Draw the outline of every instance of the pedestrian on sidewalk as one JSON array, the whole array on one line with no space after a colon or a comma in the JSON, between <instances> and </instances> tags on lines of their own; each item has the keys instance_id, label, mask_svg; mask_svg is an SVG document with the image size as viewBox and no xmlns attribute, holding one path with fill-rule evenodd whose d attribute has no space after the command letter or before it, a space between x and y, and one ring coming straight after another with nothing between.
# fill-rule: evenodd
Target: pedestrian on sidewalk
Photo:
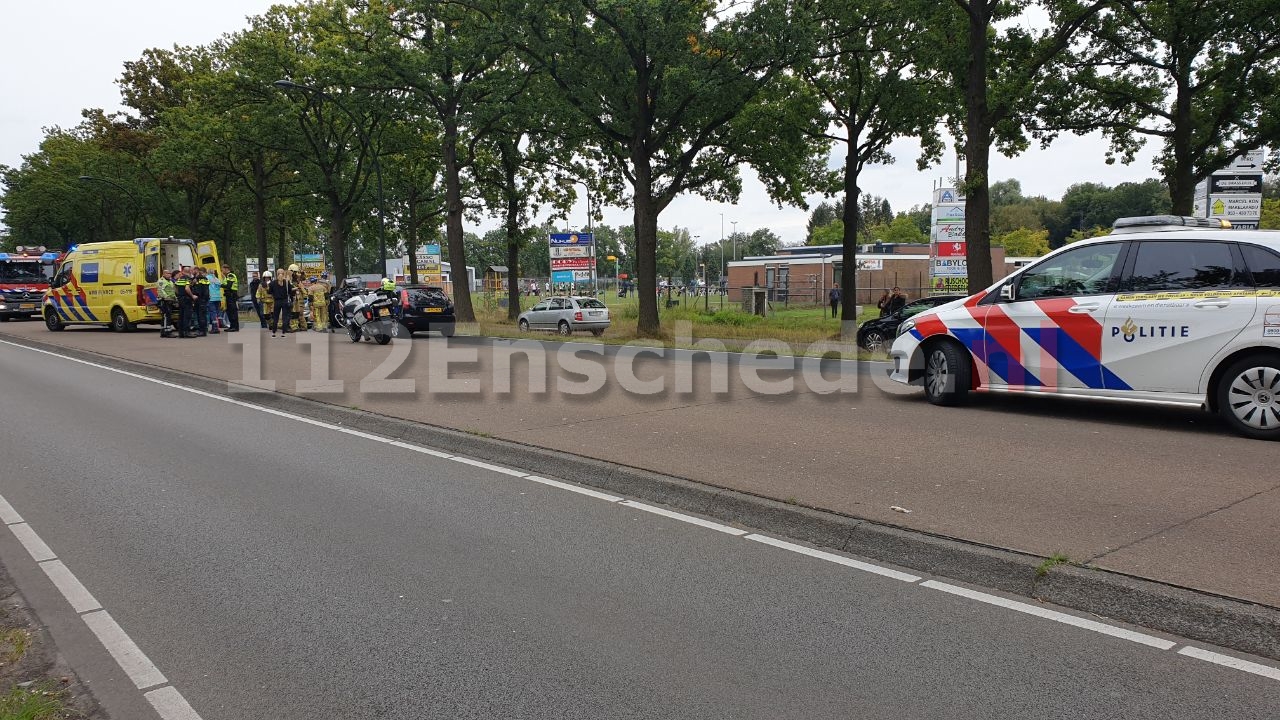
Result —
<instances>
[{"instance_id":1,"label":"pedestrian on sidewalk","mask_svg":"<svg viewBox=\"0 0 1280 720\"><path fill-rule=\"evenodd\" d=\"M834 319L838 317L838 311L841 299L841 291L839 286L834 286L829 292L829 299L831 310L831 317Z\"/></svg>"},{"instance_id":2,"label":"pedestrian on sidewalk","mask_svg":"<svg viewBox=\"0 0 1280 720\"><path fill-rule=\"evenodd\" d=\"M268 291L271 297L273 305L273 312L270 326L272 333L272 337L276 337L277 329L282 337L290 332L290 310L294 292L293 284L287 271L281 271L270 281Z\"/></svg>"},{"instance_id":3,"label":"pedestrian on sidewalk","mask_svg":"<svg viewBox=\"0 0 1280 720\"><path fill-rule=\"evenodd\" d=\"M216 271L206 272L206 279L209 285L209 301L208 306L209 324L208 333L217 335L220 331L222 309L223 288L222 280Z\"/></svg>"}]
</instances>

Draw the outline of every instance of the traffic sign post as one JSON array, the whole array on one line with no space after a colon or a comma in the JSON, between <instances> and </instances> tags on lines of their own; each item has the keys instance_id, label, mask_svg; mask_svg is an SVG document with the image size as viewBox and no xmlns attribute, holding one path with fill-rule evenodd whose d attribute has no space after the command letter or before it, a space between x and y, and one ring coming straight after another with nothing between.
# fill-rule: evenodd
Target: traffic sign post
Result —
<instances>
[{"instance_id":1,"label":"traffic sign post","mask_svg":"<svg viewBox=\"0 0 1280 720\"><path fill-rule=\"evenodd\" d=\"M967 260L967 244L965 240L965 218L966 206L963 197L957 188L937 188L934 192L934 201L931 218L930 247L930 290L936 292L967 291L968 283Z\"/></svg>"},{"instance_id":2,"label":"traffic sign post","mask_svg":"<svg viewBox=\"0 0 1280 720\"><path fill-rule=\"evenodd\" d=\"M1258 229L1261 219L1263 179L1262 166L1266 159L1266 150L1257 148L1235 158L1228 167L1214 172L1209 178L1196 185L1194 201L1194 214L1198 217L1218 218L1229 221L1233 229Z\"/></svg>"}]
</instances>

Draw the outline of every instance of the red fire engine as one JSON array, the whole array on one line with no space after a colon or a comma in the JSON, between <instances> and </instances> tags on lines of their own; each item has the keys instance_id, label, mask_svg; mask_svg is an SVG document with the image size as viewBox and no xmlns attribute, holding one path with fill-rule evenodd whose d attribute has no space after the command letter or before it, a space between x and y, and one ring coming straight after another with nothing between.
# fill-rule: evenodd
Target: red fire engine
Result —
<instances>
[{"instance_id":1,"label":"red fire engine","mask_svg":"<svg viewBox=\"0 0 1280 720\"><path fill-rule=\"evenodd\" d=\"M16 317L31 317L40 314L43 295L49 288L49 282L63 253L49 250L45 247L17 246L14 252L0 252L0 323Z\"/></svg>"}]
</instances>

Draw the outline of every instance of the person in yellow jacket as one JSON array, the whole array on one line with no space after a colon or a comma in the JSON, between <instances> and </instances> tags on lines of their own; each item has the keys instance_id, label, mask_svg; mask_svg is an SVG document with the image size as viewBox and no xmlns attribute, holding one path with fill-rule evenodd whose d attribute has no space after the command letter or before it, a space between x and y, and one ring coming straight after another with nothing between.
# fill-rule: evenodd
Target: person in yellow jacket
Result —
<instances>
[{"instance_id":1,"label":"person in yellow jacket","mask_svg":"<svg viewBox=\"0 0 1280 720\"><path fill-rule=\"evenodd\" d=\"M330 290L328 283L322 278L311 277L307 289L310 300L310 305L313 321L313 329L318 332L327 332L329 328L328 305L328 298Z\"/></svg>"},{"instance_id":2,"label":"person in yellow jacket","mask_svg":"<svg viewBox=\"0 0 1280 720\"><path fill-rule=\"evenodd\" d=\"M292 319L291 328L294 332L307 330L307 318L305 310L306 292L304 288L305 278L299 265L295 263L289 266L289 276L292 281L293 290L291 307Z\"/></svg>"},{"instance_id":3,"label":"person in yellow jacket","mask_svg":"<svg viewBox=\"0 0 1280 720\"><path fill-rule=\"evenodd\" d=\"M256 291L255 296L261 308L263 317L262 324L263 329L267 329L269 319L271 318L274 310L274 300L269 291L269 286L272 279L272 273L268 271L262 274L260 283Z\"/></svg>"}]
</instances>

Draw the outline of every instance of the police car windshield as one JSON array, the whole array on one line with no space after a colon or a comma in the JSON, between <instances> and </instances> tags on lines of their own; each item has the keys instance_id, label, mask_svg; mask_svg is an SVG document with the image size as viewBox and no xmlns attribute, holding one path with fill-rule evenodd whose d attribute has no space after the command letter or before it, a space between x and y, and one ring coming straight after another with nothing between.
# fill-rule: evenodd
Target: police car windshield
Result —
<instances>
[{"instance_id":1,"label":"police car windshield","mask_svg":"<svg viewBox=\"0 0 1280 720\"><path fill-rule=\"evenodd\" d=\"M48 276L44 271L41 264L37 262L19 262L7 261L0 261L0 283L12 284L25 283L42 283L47 282Z\"/></svg>"}]
</instances>

